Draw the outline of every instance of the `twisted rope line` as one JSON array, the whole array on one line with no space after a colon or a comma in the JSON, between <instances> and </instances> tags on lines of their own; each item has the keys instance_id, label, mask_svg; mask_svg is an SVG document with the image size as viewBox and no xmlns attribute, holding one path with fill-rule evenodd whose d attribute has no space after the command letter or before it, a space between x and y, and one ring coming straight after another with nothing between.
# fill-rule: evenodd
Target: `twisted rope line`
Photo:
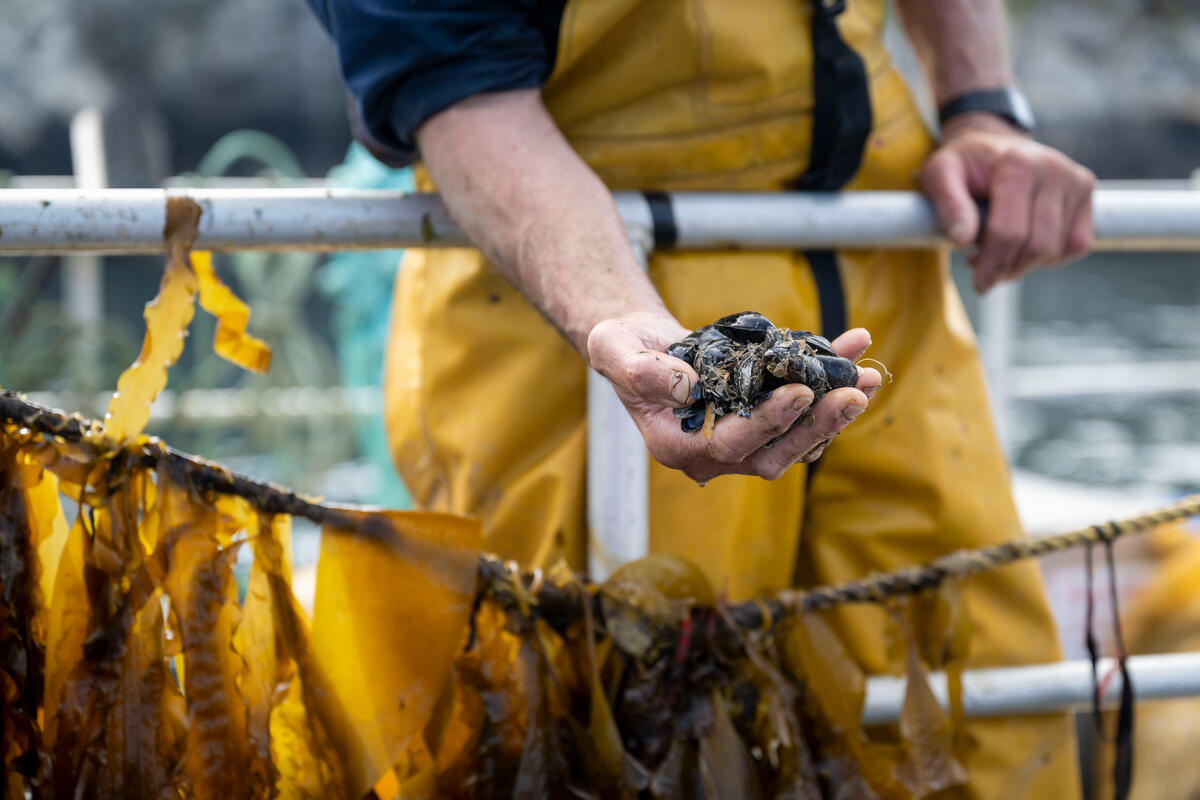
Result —
<instances>
[{"instance_id":1,"label":"twisted rope line","mask_svg":"<svg viewBox=\"0 0 1200 800\"><path fill-rule=\"evenodd\" d=\"M783 590L772 598L729 605L729 617L740 627L754 629L771 626L794 614L816 611L854 603L880 603L897 596L916 594L937 586L949 578L962 578L1019 561L1092 544L1106 543L1188 517L1200 515L1200 493L1143 514L1061 534L952 553L929 562L843 583L804 590ZM135 445L132 454L146 466L164 464L199 490L242 496L262 512L303 517L315 523L386 540L394 546L398 533L384 520L364 522L349 506L333 507L309 500L287 489L238 475L212 462L171 449L154 438ZM561 586L537 580L532 573L516 573L496 555L484 554L478 560L482 589L507 608L519 608L526 597L535 600L535 612L556 627L565 626L582 615L582 602L595 602L583 582ZM95 446L98 456L118 449L104 441L101 423L40 406L11 391L0 391L0 419L28 430L67 441L87 442ZM410 540L401 545L415 551L427 549Z\"/></svg>"},{"instance_id":2,"label":"twisted rope line","mask_svg":"<svg viewBox=\"0 0 1200 800\"><path fill-rule=\"evenodd\" d=\"M783 590L777 598L791 613L821 610L848 603L881 602L895 596L918 593L937 586L948 578L962 578L1019 561L1088 545L1111 542L1121 537L1141 533L1158 526L1200 514L1200 493L1185 497L1174 503L1133 517L1096 524L1084 529L1040 538L1009 542L973 550L960 550L924 564L885 573L879 573L842 584L819 587L809 590Z\"/></svg>"}]
</instances>

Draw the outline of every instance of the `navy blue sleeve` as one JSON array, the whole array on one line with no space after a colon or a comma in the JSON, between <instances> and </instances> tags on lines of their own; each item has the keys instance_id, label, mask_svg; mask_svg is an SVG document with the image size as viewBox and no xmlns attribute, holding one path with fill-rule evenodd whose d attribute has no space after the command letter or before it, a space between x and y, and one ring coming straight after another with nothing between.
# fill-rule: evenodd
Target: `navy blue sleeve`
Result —
<instances>
[{"instance_id":1,"label":"navy blue sleeve","mask_svg":"<svg viewBox=\"0 0 1200 800\"><path fill-rule=\"evenodd\" d=\"M549 77L555 58L558 20L551 5L561 14L562 2L548 4L545 0L307 0L334 39L343 76L352 98L357 133L374 152L392 165L407 165L418 158L414 131L432 115L471 95L486 92L539 87Z\"/></svg>"}]
</instances>

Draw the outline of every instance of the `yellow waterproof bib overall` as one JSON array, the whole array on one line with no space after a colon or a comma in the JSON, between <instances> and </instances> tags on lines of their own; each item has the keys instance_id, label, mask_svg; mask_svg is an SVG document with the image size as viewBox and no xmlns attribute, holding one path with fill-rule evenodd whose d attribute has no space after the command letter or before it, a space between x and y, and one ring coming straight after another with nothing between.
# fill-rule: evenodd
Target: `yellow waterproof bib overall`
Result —
<instances>
[{"instance_id":1,"label":"yellow waterproof bib overall","mask_svg":"<svg viewBox=\"0 0 1200 800\"><path fill-rule=\"evenodd\" d=\"M810 486L802 464L775 482L729 475L700 488L682 474L651 463L651 550L686 555L733 601L786 587L840 581L1023 535L1009 493L1005 464L989 420L984 385L972 332L950 278L946 252L852 251L838 254L849 325L867 327L877 342L870 352L896 376L826 452ZM398 278L385 380L388 432L398 466L420 507L481 517L488 549L526 565L545 565L564 557L575 570L585 570L585 365L579 356L475 250L410 250ZM707 190L783 190L807 165L813 98L809 3L798 0L570 0L563 18L556 69L544 89L545 102L571 144L612 189ZM817 287L804 254L788 252L657 253L650 264L651 277L682 325L696 327L732 312L753 308L783 327L822 330ZM1072 726L1066 716L974 721L966 764L972 783L952 796L1066 799L1078 795ZM914 189L914 174L933 145L881 42L884 12L882 0L850 0L838 23L842 36L861 56L868 72L874 123L861 167L849 189ZM967 662L982 666L1055 661L1060 656L1037 565L1026 563L983 574L965 584L964 607L977 626ZM829 617L856 658L871 674L888 671L886 619L878 608L846 607Z\"/></svg>"}]
</instances>

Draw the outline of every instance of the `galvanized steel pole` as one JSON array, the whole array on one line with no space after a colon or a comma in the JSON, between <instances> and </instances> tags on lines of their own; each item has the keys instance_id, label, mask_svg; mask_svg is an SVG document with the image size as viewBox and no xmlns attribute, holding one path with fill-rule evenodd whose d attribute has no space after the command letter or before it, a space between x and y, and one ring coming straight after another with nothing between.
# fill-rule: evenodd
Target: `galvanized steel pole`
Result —
<instances>
[{"instance_id":1,"label":"galvanized steel pole","mask_svg":"<svg viewBox=\"0 0 1200 800\"><path fill-rule=\"evenodd\" d=\"M470 245L436 196L382 191L296 188L292 189L206 189L170 190L192 196L204 209L196 247L215 250L332 250L413 247L450 247ZM927 199L913 192L858 192L837 194L692 192L669 195L677 232L676 247L685 249L898 248L927 248L948 244ZM63 252L132 253L162 252L166 189L58 190L0 189L0 254ZM1100 190L1095 193L1097 250L1200 250L1200 191ZM627 225L652 229L649 208L642 194L616 193L617 205Z\"/></svg>"},{"instance_id":2,"label":"galvanized steel pole","mask_svg":"<svg viewBox=\"0 0 1200 800\"><path fill-rule=\"evenodd\" d=\"M1085 710L1092 704L1091 664L1085 659L1059 663L964 671L963 676L963 707L967 717L989 717ZM1200 651L1136 656L1128 658L1127 665L1137 701L1200 696ZM888 724L898 720L905 692L906 680L894 677L873 677L868 679L862 719L865 725ZM930 686L943 708L948 708L947 680L944 672L930 675ZM1112 706L1119 698L1121 684L1119 677L1106 682L1103 699L1106 706ZM1106 658L1099 661L1098 672L1102 679L1115 668L1114 660Z\"/></svg>"},{"instance_id":3,"label":"galvanized steel pole","mask_svg":"<svg viewBox=\"0 0 1200 800\"><path fill-rule=\"evenodd\" d=\"M607 379L590 369L587 373L587 422L588 428L587 467L588 573L591 580L602 581L623 564L637 560L649 554L649 455L640 432ZM644 269L647 265L652 246L649 231L632 225L628 230L631 246Z\"/></svg>"}]
</instances>

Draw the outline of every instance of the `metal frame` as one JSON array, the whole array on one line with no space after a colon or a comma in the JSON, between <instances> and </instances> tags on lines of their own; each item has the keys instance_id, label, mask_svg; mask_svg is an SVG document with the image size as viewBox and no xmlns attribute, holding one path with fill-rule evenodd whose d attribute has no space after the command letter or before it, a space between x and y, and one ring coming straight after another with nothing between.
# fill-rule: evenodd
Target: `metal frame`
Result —
<instances>
[{"instance_id":1,"label":"metal frame","mask_svg":"<svg viewBox=\"0 0 1200 800\"><path fill-rule=\"evenodd\" d=\"M191 195L204 209L196 247L222 251L243 249L308 250L469 246L436 196L315 188L281 189L198 189L170 191ZM670 196L678 233L676 246L685 249L926 248L949 245L927 200L913 192L867 192L842 194L678 193ZM167 190L93 190L85 189L0 189L0 255L36 253L161 253ZM603 378L589 375L589 521L596 539L589 548L597 577L646 552L648 535L648 458L634 425ZM1200 250L1200 193L1175 190L1101 190L1095 194L1096 250ZM1085 661L965 672L964 703L968 717L1036 713L1087 707L1091 697L1091 669ZM1141 699L1200 695L1200 653L1132 657L1129 667ZM615 198L636 253L645 264L652 248L653 228L648 204L640 193L618 193ZM868 679L864 723L878 724L897 720L904 696L903 679L876 677ZM1194 363L1163 365L1152 389L1187 392L1200 386L1179 380L1179 374L1200 375ZM984 311L989 326L1003 331L1016 314L1016 295L1000 293ZM1036 368L1023 368L1007 396L1046 396ZM1010 359L1000 335L982 349L991 370L1006 369ZM946 704L945 675L930 676L935 694ZM363 413L372 401L356 397L350 404ZM1080 394L1079 388L1049 394ZM98 183L81 175L80 185Z\"/></svg>"},{"instance_id":2,"label":"metal frame","mask_svg":"<svg viewBox=\"0 0 1200 800\"><path fill-rule=\"evenodd\" d=\"M963 671L962 697L965 716L974 718L1089 710L1092 705L1093 690L1091 664L1083 659L1065 662ZM1138 701L1200 696L1200 651L1128 657L1127 668ZM888 724L898 721L906 689L906 679L897 677L878 676L868 678L862 718L864 725ZM1121 680L1104 680L1117 669L1114 659L1105 658L1098 661L1098 674L1101 678L1103 707L1112 707L1120 700ZM949 708L946 674L939 672L928 675L930 687L943 708Z\"/></svg>"},{"instance_id":3,"label":"metal frame","mask_svg":"<svg viewBox=\"0 0 1200 800\"><path fill-rule=\"evenodd\" d=\"M322 251L416 247L458 247L470 245L435 195L375 190L343 190L328 188L208 189L169 190L193 197L204 209L196 247L219 251L246 249ZM916 193L888 191L835 194L682 192L669 195L678 232L676 247L683 249L728 249L865 248L919 249L950 245L928 200ZM9 189L0 191L0 255L40 253L154 253L163 251L166 189ZM1200 191L1101 190L1094 195L1097 250L1200 250ZM623 220L634 231L653 231L649 207L641 193L619 192L614 195Z\"/></svg>"}]
</instances>

